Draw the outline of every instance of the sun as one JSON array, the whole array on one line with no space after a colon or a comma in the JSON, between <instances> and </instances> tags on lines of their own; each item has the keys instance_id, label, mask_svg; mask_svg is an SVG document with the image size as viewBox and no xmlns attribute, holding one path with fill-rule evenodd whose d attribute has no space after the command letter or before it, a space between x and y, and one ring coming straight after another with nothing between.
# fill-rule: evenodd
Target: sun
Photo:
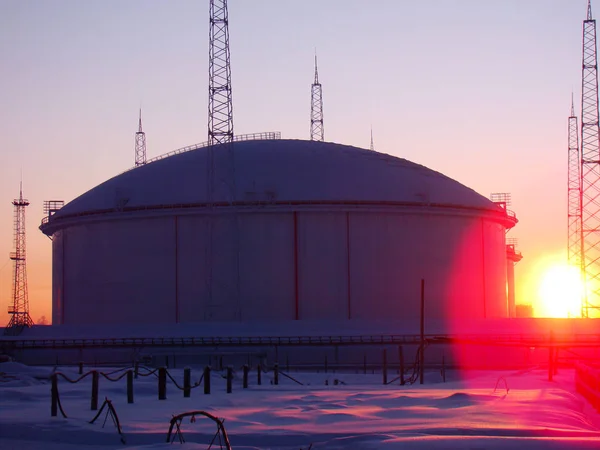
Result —
<instances>
[{"instance_id":1,"label":"sun","mask_svg":"<svg viewBox=\"0 0 600 450\"><path fill-rule=\"evenodd\" d=\"M555 264L546 269L543 274L540 282L538 294L542 311L535 315L546 317L564 318L569 317L580 317L581 311L583 288L579 268L565 264Z\"/></svg>"}]
</instances>

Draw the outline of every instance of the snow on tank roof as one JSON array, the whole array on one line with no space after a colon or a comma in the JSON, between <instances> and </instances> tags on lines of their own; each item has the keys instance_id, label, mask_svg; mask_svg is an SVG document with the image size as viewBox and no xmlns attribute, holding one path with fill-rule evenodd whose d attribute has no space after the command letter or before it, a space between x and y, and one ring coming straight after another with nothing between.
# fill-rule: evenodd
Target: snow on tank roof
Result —
<instances>
[{"instance_id":1,"label":"snow on tank roof","mask_svg":"<svg viewBox=\"0 0 600 450\"><path fill-rule=\"evenodd\" d=\"M242 202L274 201L279 202L392 202L445 205L500 211L498 206L473 190L440 173L401 158L341 144L300 140L253 140L232 143L235 164L233 168L227 145L213 146L214 161L212 202L230 202L235 188L235 201ZM71 201L55 214L51 219L92 212L129 208L171 205L200 204L208 202L207 157L210 147L204 147L140 166L110 179Z\"/></svg>"}]
</instances>

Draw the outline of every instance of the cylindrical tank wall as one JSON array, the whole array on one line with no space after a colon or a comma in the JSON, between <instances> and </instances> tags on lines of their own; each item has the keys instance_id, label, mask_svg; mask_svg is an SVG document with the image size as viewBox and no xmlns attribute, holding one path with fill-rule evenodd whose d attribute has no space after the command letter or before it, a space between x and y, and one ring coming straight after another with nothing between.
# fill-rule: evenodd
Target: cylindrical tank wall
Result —
<instances>
[{"instance_id":1,"label":"cylindrical tank wall","mask_svg":"<svg viewBox=\"0 0 600 450\"><path fill-rule=\"evenodd\" d=\"M426 279L426 315L432 318L507 317L505 231L501 224L484 216L429 213L366 211L245 212L237 214L219 214L209 221L208 216L186 214L158 217L122 218L71 225L53 234L53 323L175 323L208 321L325 319L402 319L419 317L420 279Z\"/></svg>"}]
</instances>

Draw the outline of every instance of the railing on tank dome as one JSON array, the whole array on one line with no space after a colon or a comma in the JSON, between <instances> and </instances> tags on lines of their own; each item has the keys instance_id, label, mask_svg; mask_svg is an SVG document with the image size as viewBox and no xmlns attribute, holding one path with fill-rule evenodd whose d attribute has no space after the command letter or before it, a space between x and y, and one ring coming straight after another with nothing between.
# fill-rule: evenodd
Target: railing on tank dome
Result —
<instances>
[{"instance_id":1,"label":"railing on tank dome","mask_svg":"<svg viewBox=\"0 0 600 450\"><path fill-rule=\"evenodd\" d=\"M252 133L237 135L233 137L233 142L255 140L277 140L281 139L281 132L278 131L274 132L266 132ZM171 156L209 146L209 142L205 141L194 145L183 147L147 160L145 164L151 163ZM46 216L42 218L41 226L46 225L50 220L52 215L64 206L65 201L59 200L61 201L44 201L44 213ZM141 166L134 166L134 167L127 169L124 173Z\"/></svg>"},{"instance_id":2,"label":"railing on tank dome","mask_svg":"<svg viewBox=\"0 0 600 450\"><path fill-rule=\"evenodd\" d=\"M240 141L257 140L276 140L281 139L281 132L263 132L259 133L255 133L236 135L232 138L234 142ZM177 149L167 153L148 159L145 164L148 164L171 156L209 146L209 142L205 141L197 144Z\"/></svg>"},{"instance_id":3,"label":"railing on tank dome","mask_svg":"<svg viewBox=\"0 0 600 450\"><path fill-rule=\"evenodd\" d=\"M43 210L44 216L41 222L41 225L47 224L52 216L57 212L64 206L65 202L62 200L45 200L43 204Z\"/></svg>"},{"instance_id":4,"label":"railing on tank dome","mask_svg":"<svg viewBox=\"0 0 600 450\"><path fill-rule=\"evenodd\" d=\"M465 210L486 211L490 210L455 204L431 203L396 201L334 200L245 200L233 202L227 201L212 202L212 206L217 208L234 206L238 208L273 207L323 207L341 206L347 208L358 209L368 207L384 207L447 208ZM176 203L154 204L131 206L126 206L119 212L151 211L202 208L207 207L208 203L204 202L197 203ZM117 209L113 207L77 212L66 215L62 215L61 219L83 217L114 213ZM47 217L42 220L42 225L47 224L52 218ZM514 216L514 212L510 211Z\"/></svg>"},{"instance_id":5,"label":"railing on tank dome","mask_svg":"<svg viewBox=\"0 0 600 450\"><path fill-rule=\"evenodd\" d=\"M511 205L511 193L492 193L490 196L491 201L493 202L501 208L505 210L507 216L516 220L516 216L515 212L507 208Z\"/></svg>"}]
</instances>

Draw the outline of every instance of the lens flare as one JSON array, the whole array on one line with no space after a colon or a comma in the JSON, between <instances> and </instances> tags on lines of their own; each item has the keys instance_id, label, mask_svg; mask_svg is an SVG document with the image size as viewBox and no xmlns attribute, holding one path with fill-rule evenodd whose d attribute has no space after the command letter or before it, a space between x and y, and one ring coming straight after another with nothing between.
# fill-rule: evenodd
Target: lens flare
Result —
<instances>
[{"instance_id":1,"label":"lens flare","mask_svg":"<svg viewBox=\"0 0 600 450\"><path fill-rule=\"evenodd\" d=\"M583 290L580 272L578 268L564 264L556 264L548 268L544 273L541 279L538 292L540 309L538 316L562 318L571 317L577 317L581 315L581 306Z\"/></svg>"}]
</instances>

